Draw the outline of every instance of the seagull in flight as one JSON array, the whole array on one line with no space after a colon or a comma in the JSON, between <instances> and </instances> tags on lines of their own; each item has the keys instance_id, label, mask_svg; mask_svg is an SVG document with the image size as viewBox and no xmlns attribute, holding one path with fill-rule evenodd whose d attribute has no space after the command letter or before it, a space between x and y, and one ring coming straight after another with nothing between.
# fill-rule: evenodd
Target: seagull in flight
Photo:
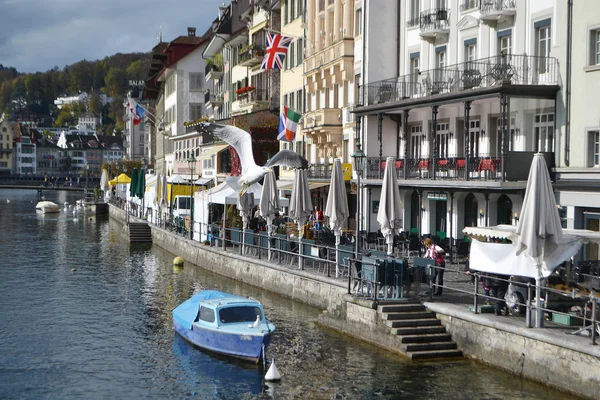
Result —
<instances>
[{"instance_id":1,"label":"seagull in flight","mask_svg":"<svg viewBox=\"0 0 600 400\"><path fill-rule=\"evenodd\" d=\"M211 134L232 146L236 151L240 159L242 170L240 177L232 176L226 179L227 184L233 189L239 191L240 197L247 191L249 187L258 182L269 172L272 171L272 167L280 165L295 168L308 169L308 161L304 158L293 151L289 150L282 150L269 159L266 165L262 166L256 165L253 154L252 145L252 139L249 133L235 126L210 123L201 123L201 129Z\"/></svg>"}]
</instances>

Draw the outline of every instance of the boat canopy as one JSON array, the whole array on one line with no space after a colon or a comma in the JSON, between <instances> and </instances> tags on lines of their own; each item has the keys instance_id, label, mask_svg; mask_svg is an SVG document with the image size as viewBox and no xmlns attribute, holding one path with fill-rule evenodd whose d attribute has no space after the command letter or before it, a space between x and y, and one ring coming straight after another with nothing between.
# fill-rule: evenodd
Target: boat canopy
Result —
<instances>
[{"instance_id":1,"label":"boat canopy","mask_svg":"<svg viewBox=\"0 0 600 400\"><path fill-rule=\"evenodd\" d=\"M181 325L187 329L191 329L193 323L197 318L199 311L199 304L203 301L221 299L236 299L247 300L246 298L239 296L214 290L206 290L193 295L190 299L186 301L173 310L173 316Z\"/></svg>"}]
</instances>

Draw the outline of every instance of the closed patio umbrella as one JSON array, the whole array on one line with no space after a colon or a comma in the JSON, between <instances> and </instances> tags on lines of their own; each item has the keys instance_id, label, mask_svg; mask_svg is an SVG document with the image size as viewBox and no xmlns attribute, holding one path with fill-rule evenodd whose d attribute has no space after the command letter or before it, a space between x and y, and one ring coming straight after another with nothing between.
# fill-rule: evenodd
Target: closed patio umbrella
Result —
<instances>
[{"instance_id":1,"label":"closed patio umbrella","mask_svg":"<svg viewBox=\"0 0 600 400\"><path fill-rule=\"evenodd\" d=\"M280 208L279 197L276 184L276 179L273 171L269 171L265 176L261 196L259 203L260 215L265 218L267 223L268 247L268 260L271 260L271 244L272 224L276 214Z\"/></svg>"},{"instance_id":2,"label":"closed patio umbrella","mask_svg":"<svg viewBox=\"0 0 600 400\"><path fill-rule=\"evenodd\" d=\"M252 213L255 204L254 193L248 192L238 198L238 202L237 206L239 213L242 218L243 223L242 240L242 254L245 254L245 242L246 230L248 227L248 223Z\"/></svg>"},{"instance_id":3,"label":"closed patio umbrella","mask_svg":"<svg viewBox=\"0 0 600 400\"><path fill-rule=\"evenodd\" d=\"M536 327L541 327L543 313L539 312L541 292L540 286L542 278L542 268L543 260L557 250L563 235L562 227L547 165L541 152L534 155L529 174L521 214L516 231L517 237L517 256L524 252L536 265L538 272L536 282Z\"/></svg>"},{"instance_id":4,"label":"closed patio umbrella","mask_svg":"<svg viewBox=\"0 0 600 400\"><path fill-rule=\"evenodd\" d=\"M138 172L137 168L134 168L132 172L131 180L129 190L129 194L131 198L135 197L137 188L138 176Z\"/></svg>"},{"instance_id":5,"label":"closed patio umbrella","mask_svg":"<svg viewBox=\"0 0 600 400\"><path fill-rule=\"evenodd\" d=\"M395 233L399 232L402 226L402 210L400 194L396 174L394 167L394 157L387 157L382 185L377 221L379 222L381 231L386 240L387 246L387 252L390 256L393 251L393 240Z\"/></svg>"},{"instance_id":6,"label":"closed patio umbrella","mask_svg":"<svg viewBox=\"0 0 600 400\"><path fill-rule=\"evenodd\" d=\"M145 171L144 169L140 169L139 171L137 184L136 185L136 193L135 193L138 198L143 199L145 194L146 188Z\"/></svg>"},{"instance_id":7,"label":"closed patio umbrella","mask_svg":"<svg viewBox=\"0 0 600 400\"><path fill-rule=\"evenodd\" d=\"M340 263L339 256L339 248L342 229L346 225L349 214L348 204L344 181L340 159L335 159L333 166L328 196L324 215L329 218L329 226L333 231L336 239L335 243L336 249L336 278L339 274L339 267Z\"/></svg>"},{"instance_id":8,"label":"closed patio umbrella","mask_svg":"<svg viewBox=\"0 0 600 400\"><path fill-rule=\"evenodd\" d=\"M308 185L307 175L306 170L301 169L297 169L293 183L290 202L289 215L298 225L299 237L299 246L298 251L299 269L302 269L302 258L300 257L302 249L302 225L311 214L312 212L312 204L310 192Z\"/></svg>"}]
</instances>

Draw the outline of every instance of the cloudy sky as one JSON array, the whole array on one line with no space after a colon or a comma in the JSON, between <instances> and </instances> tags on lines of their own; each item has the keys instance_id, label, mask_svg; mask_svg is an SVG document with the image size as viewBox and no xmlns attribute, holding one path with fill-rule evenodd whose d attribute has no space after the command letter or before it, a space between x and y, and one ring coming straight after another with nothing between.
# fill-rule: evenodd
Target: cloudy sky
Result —
<instances>
[{"instance_id":1,"label":"cloudy sky","mask_svg":"<svg viewBox=\"0 0 600 400\"><path fill-rule=\"evenodd\" d=\"M84 59L97 60L116 53L147 52L158 42L159 32L162 32L163 41L169 41L181 35L187 35L187 26L197 27L197 34L202 35L218 15L218 5L222 4L223 0L176 0L171 2L152 0L0 0L0 64L14 67L20 72L46 71L56 66L60 68Z\"/></svg>"}]
</instances>

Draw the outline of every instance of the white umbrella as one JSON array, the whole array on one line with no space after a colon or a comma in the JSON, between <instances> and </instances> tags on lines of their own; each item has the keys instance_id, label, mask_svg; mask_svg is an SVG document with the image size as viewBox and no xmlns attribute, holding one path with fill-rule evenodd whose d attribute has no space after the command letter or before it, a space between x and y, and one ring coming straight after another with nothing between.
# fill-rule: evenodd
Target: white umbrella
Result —
<instances>
[{"instance_id":1,"label":"white umbrella","mask_svg":"<svg viewBox=\"0 0 600 400\"><path fill-rule=\"evenodd\" d=\"M102 171L99 188L104 192L104 200L108 199L107 198L107 192L109 188L108 181L109 181L108 177L108 173L106 169L103 169Z\"/></svg>"},{"instance_id":2,"label":"white umbrella","mask_svg":"<svg viewBox=\"0 0 600 400\"><path fill-rule=\"evenodd\" d=\"M306 170L297 169L291 192L291 197L289 211L289 216L298 224L299 238L299 246L298 251L299 269L302 269L302 258L300 257L302 250L302 225L311 214L312 212L312 204L310 192L307 179Z\"/></svg>"},{"instance_id":3,"label":"white umbrella","mask_svg":"<svg viewBox=\"0 0 600 400\"><path fill-rule=\"evenodd\" d=\"M190 180L186 179L180 175L172 175L168 180L169 183L178 184L186 184L190 182L188 181Z\"/></svg>"},{"instance_id":4,"label":"white umbrella","mask_svg":"<svg viewBox=\"0 0 600 400\"><path fill-rule=\"evenodd\" d=\"M329 217L329 227L333 230L336 240L336 278L339 274L339 267L340 263L339 256L339 247L341 234L342 230L346 224L349 214L348 204L343 175L342 171L341 162L338 158L334 160L328 196L324 215Z\"/></svg>"},{"instance_id":5,"label":"white umbrella","mask_svg":"<svg viewBox=\"0 0 600 400\"><path fill-rule=\"evenodd\" d=\"M238 202L237 206L239 213L242 218L243 223L242 240L242 254L245 254L245 236L248 225L249 220L255 204L254 199L254 193L248 192L238 197Z\"/></svg>"},{"instance_id":6,"label":"white umbrella","mask_svg":"<svg viewBox=\"0 0 600 400\"><path fill-rule=\"evenodd\" d=\"M517 256L524 252L535 263L538 270L538 275L536 279L536 321L536 327L541 327L543 313L539 312L541 294L540 285L542 278L542 267L543 259L549 256L559 247L559 243L563 236L563 232L550 177L548 171L547 165L541 152L534 155L530 170L520 218L516 232L518 236L517 243Z\"/></svg>"},{"instance_id":7,"label":"white umbrella","mask_svg":"<svg viewBox=\"0 0 600 400\"><path fill-rule=\"evenodd\" d=\"M268 247L268 259L271 260L271 245L272 223L276 212L278 212L280 208L279 197L276 184L276 179L273 171L269 171L265 176L261 196L259 203L260 215L266 219L267 223Z\"/></svg>"},{"instance_id":8,"label":"white umbrella","mask_svg":"<svg viewBox=\"0 0 600 400\"><path fill-rule=\"evenodd\" d=\"M399 189L396 174L394 170L394 157L387 157L382 186L377 220L379 223L382 234L385 236L388 247L387 254L391 255L393 251L393 242L394 234L400 231L402 223L402 209Z\"/></svg>"}]
</instances>

